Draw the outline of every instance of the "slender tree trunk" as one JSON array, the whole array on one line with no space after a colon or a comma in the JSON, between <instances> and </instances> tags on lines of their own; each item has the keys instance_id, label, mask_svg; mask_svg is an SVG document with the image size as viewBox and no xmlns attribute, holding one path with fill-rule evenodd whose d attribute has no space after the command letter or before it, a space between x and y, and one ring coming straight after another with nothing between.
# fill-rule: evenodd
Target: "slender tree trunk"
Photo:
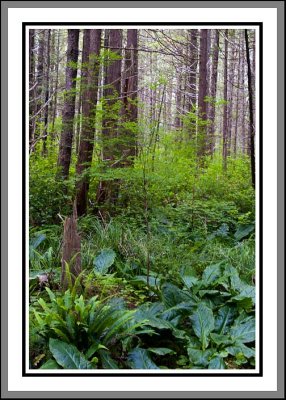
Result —
<instances>
[{"instance_id":1,"label":"slender tree trunk","mask_svg":"<svg viewBox=\"0 0 286 400\"><path fill-rule=\"evenodd\" d=\"M137 133L138 111L138 100L137 102L138 91L138 33L137 29L127 29L127 48L125 52L125 79L123 83L123 91L122 95L123 101L123 108L122 121L128 124L123 129L121 140L123 141L122 154L124 158L120 165L132 165L137 152L136 148L137 146Z\"/></svg>"},{"instance_id":2,"label":"slender tree trunk","mask_svg":"<svg viewBox=\"0 0 286 400\"><path fill-rule=\"evenodd\" d=\"M209 118L210 122L209 133L209 150L210 154L213 154L215 146L215 139L214 135L215 131L215 121L216 103L215 105L216 99L217 85L218 69L219 47L219 40L220 38L218 29L215 30L215 35L213 43L213 55L212 60L211 81L210 92L211 102L209 105Z\"/></svg>"},{"instance_id":3,"label":"slender tree trunk","mask_svg":"<svg viewBox=\"0 0 286 400\"><path fill-rule=\"evenodd\" d=\"M37 59L36 82L37 86L36 87L35 100L35 104L34 115L32 116L34 125L34 139L36 136L40 136L39 126L38 126L41 121L41 117L42 113L41 109L43 105L42 97L43 87L44 64L44 37L45 31L43 30L38 32L38 46Z\"/></svg>"},{"instance_id":4,"label":"slender tree trunk","mask_svg":"<svg viewBox=\"0 0 286 400\"><path fill-rule=\"evenodd\" d=\"M237 148L238 132L239 112L239 97L241 82L241 38L239 38L239 42L238 59L237 78L237 82L236 87L237 85L236 92L236 104L235 121L233 148L234 157L236 157L237 153Z\"/></svg>"},{"instance_id":5,"label":"slender tree trunk","mask_svg":"<svg viewBox=\"0 0 286 400\"><path fill-rule=\"evenodd\" d=\"M105 84L103 108L102 135L103 146L102 151L102 159L106 167L112 168L117 166L120 158L120 149L118 137L118 126L120 111L121 108L118 102L121 94L121 66L122 30L116 29L110 29L109 36L109 49L119 58L115 59L107 59L107 63L105 79ZM97 196L97 201L99 205L112 205L116 202L118 191L118 186L116 180L112 181L106 181L102 180L99 185Z\"/></svg>"},{"instance_id":6,"label":"slender tree trunk","mask_svg":"<svg viewBox=\"0 0 286 400\"><path fill-rule=\"evenodd\" d=\"M188 90L189 96L188 107L188 111L191 111L193 107L194 108L196 107L197 83L196 85L197 77L198 54L198 31L197 29L193 29L189 31L189 40L190 46L189 44L190 62L189 69Z\"/></svg>"},{"instance_id":7,"label":"slender tree trunk","mask_svg":"<svg viewBox=\"0 0 286 400\"><path fill-rule=\"evenodd\" d=\"M224 104L223 121L223 166L226 171L227 165L227 153L228 131L228 104ZM224 61L224 100L228 102L228 81L227 83L228 77L228 30L225 30L225 35L224 50L225 54Z\"/></svg>"},{"instance_id":8,"label":"slender tree trunk","mask_svg":"<svg viewBox=\"0 0 286 400\"><path fill-rule=\"evenodd\" d=\"M60 30L58 30L57 33L57 45L56 56L55 75L55 79L54 92L55 90L54 97L53 111L52 120L52 127L51 129L53 137L55 134L55 121L57 114L57 106L58 94L59 74L60 51Z\"/></svg>"},{"instance_id":9,"label":"slender tree trunk","mask_svg":"<svg viewBox=\"0 0 286 400\"><path fill-rule=\"evenodd\" d=\"M181 99L182 101L181 91L182 77L180 72L178 70L177 75L176 94L176 108L175 127L178 129L182 128L181 127L181 117L180 119L181 111Z\"/></svg>"},{"instance_id":10,"label":"slender tree trunk","mask_svg":"<svg viewBox=\"0 0 286 400\"><path fill-rule=\"evenodd\" d=\"M228 107L228 111L227 132L227 156L231 156L230 155L232 136L232 128L233 120L232 116L233 110L233 100L234 82L234 78L235 56L235 49L233 45L231 47L230 55L228 79L228 103L229 103ZM235 42L235 38L233 38L234 43Z\"/></svg>"},{"instance_id":11,"label":"slender tree trunk","mask_svg":"<svg viewBox=\"0 0 286 400\"><path fill-rule=\"evenodd\" d=\"M65 180L69 175L69 170L71 158L73 135L73 123L75 112L75 99L76 95L75 91L76 87L77 65L78 57L78 49L79 29L69 29L68 32L67 64L66 71L66 90L64 98L64 105L62 117L62 132L59 145L58 166L59 167L58 176Z\"/></svg>"},{"instance_id":12,"label":"slender tree trunk","mask_svg":"<svg viewBox=\"0 0 286 400\"><path fill-rule=\"evenodd\" d=\"M82 95L82 105L83 121L79 147L78 159L76 169L77 174L80 178L77 183L76 188L76 194L77 212L79 216L85 214L87 210L87 206L89 183L88 169L91 165L94 145L95 123L97 98L98 96L98 84L100 68L99 58L101 42L101 29L94 29L92 30L85 30L84 35L84 41L89 35L89 50L88 48L89 56L86 60L88 66L87 71L87 85L83 88Z\"/></svg>"},{"instance_id":13,"label":"slender tree trunk","mask_svg":"<svg viewBox=\"0 0 286 400\"><path fill-rule=\"evenodd\" d=\"M241 124L241 142L242 150L243 154L247 154L248 150L246 128L246 102L245 85L246 81L245 80L245 41L244 34L243 32L242 53L242 66L241 70L242 72L242 86L241 84L242 90L241 88L242 96L242 103Z\"/></svg>"},{"instance_id":14,"label":"slender tree trunk","mask_svg":"<svg viewBox=\"0 0 286 400\"><path fill-rule=\"evenodd\" d=\"M44 120L43 141L43 149L42 151L43 155L47 155L47 146L48 126L49 105L48 104L50 92L50 46L51 30L49 29L47 30L46 31L46 38L45 38L47 42L46 51L46 67L45 88L45 99Z\"/></svg>"},{"instance_id":15,"label":"slender tree trunk","mask_svg":"<svg viewBox=\"0 0 286 400\"><path fill-rule=\"evenodd\" d=\"M34 50L35 44L35 30L33 29L29 29L29 144L31 145L32 142L34 137L34 121L30 119L33 115L35 98L36 91L34 87L35 83L35 53L34 55L35 48Z\"/></svg>"},{"instance_id":16,"label":"slender tree trunk","mask_svg":"<svg viewBox=\"0 0 286 400\"><path fill-rule=\"evenodd\" d=\"M249 30L245 29L245 43L246 51L247 69L248 83L249 105L249 121L250 143L250 148L251 170L251 175L252 185L255 189L255 150L254 146L255 132L254 125L253 102L253 90L252 83L251 68L250 57L249 44L248 31Z\"/></svg>"},{"instance_id":17,"label":"slender tree trunk","mask_svg":"<svg viewBox=\"0 0 286 400\"><path fill-rule=\"evenodd\" d=\"M206 110L207 112L207 104L205 98L207 95L207 36L208 34L207 29L201 29L200 36L200 47L199 70L199 84L198 107L198 115L200 122L199 121L198 142L198 156L201 157L205 155L206 149L206 139L207 131L206 127L203 122L207 120Z\"/></svg>"}]
</instances>

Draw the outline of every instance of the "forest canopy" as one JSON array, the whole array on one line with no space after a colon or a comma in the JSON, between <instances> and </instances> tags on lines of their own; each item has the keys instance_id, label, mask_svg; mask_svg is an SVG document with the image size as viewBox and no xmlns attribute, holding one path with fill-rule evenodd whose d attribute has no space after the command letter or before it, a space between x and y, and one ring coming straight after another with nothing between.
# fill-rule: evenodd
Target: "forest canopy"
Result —
<instances>
[{"instance_id":1,"label":"forest canopy","mask_svg":"<svg viewBox=\"0 0 286 400\"><path fill-rule=\"evenodd\" d=\"M105 29L28 29L29 45L27 55L29 78L29 119L29 355L30 369L255 369L255 228L256 42L254 29L118 29L113 27Z\"/></svg>"}]
</instances>

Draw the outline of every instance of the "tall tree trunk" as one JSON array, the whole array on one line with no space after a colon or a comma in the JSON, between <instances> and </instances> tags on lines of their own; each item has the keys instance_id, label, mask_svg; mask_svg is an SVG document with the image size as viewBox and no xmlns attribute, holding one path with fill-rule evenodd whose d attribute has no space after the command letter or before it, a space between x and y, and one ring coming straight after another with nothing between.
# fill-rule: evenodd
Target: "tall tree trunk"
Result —
<instances>
[{"instance_id":1,"label":"tall tree trunk","mask_svg":"<svg viewBox=\"0 0 286 400\"><path fill-rule=\"evenodd\" d=\"M85 61L88 65L87 72L87 80L85 85L82 90L82 111L83 117L82 130L80 138L78 158L76 169L77 174L79 177L76 187L76 194L77 212L79 216L85 214L87 210L87 205L89 185L88 169L91 165L94 145L95 123L97 98L98 96L98 83L100 67L99 57L101 42L101 29L84 30L84 55L85 53L86 41L89 41L88 57L85 57Z\"/></svg>"},{"instance_id":2,"label":"tall tree trunk","mask_svg":"<svg viewBox=\"0 0 286 400\"><path fill-rule=\"evenodd\" d=\"M55 121L57 114L57 102L58 96L59 72L60 52L60 30L57 30L57 38L56 55L55 74L54 94L53 108L52 121L52 127L51 129L53 137L55 134Z\"/></svg>"},{"instance_id":3,"label":"tall tree trunk","mask_svg":"<svg viewBox=\"0 0 286 400\"><path fill-rule=\"evenodd\" d=\"M123 91L122 95L123 99L123 112L122 116L123 122L127 123L122 132L121 139L123 142L122 154L123 160L120 165L129 165L133 164L134 158L137 152L136 148L137 144L138 101L137 103L138 89L138 33L137 29L127 29L127 47L125 53L125 79L123 83Z\"/></svg>"},{"instance_id":4,"label":"tall tree trunk","mask_svg":"<svg viewBox=\"0 0 286 400\"><path fill-rule=\"evenodd\" d=\"M210 122L209 133L209 150L210 154L213 154L215 145L215 139L214 135L215 131L215 125L216 99L217 85L218 69L219 47L219 43L220 37L218 28L217 30L216 28L213 43L213 51L212 62L211 79L210 92L211 102L209 105L209 118Z\"/></svg>"},{"instance_id":5,"label":"tall tree trunk","mask_svg":"<svg viewBox=\"0 0 286 400\"><path fill-rule=\"evenodd\" d=\"M122 41L122 29L110 29L109 34L109 49L117 58L110 57L105 61L107 61L103 107L102 134L103 147L102 150L102 159L106 167L115 167L120 159L120 152L118 136L118 126L120 111L119 98L121 94L121 71L122 59L121 55ZM106 204L114 204L117 198L118 190L118 186L116 181L106 181L102 180L99 185L97 196L97 201L99 205Z\"/></svg>"},{"instance_id":6,"label":"tall tree trunk","mask_svg":"<svg viewBox=\"0 0 286 400\"><path fill-rule=\"evenodd\" d=\"M237 153L238 132L239 116L239 103L240 98L239 93L240 95L241 79L241 59L242 61L241 52L241 37L239 37L239 42L238 59L237 78L237 82L236 87L237 85L236 92L236 105L235 120L235 124L233 145L233 149L234 157L236 157Z\"/></svg>"},{"instance_id":7,"label":"tall tree trunk","mask_svg":"<svg viewBox=\"0 0 286 400\"><path fill-rule=\"evenodd\" d=\"M223 166L225 170L227 167L227 149L228 143L227 145L228 139L228 104L224 104L223 119ZM228 77L228 30L225 30L225 34L224 51L225 55L224 58L224 99L227 103L228 99L228 81L227 83Z\"/></svg>"},{"instance_id":8,"label":"tall tree trunk","mask_svg":"<svg viewBox=\"0 0 286 400\"><path fill-rule=\"evenodd\" d=\"M43 103L42 98L43 86L44 64L44 37L45 31L43 30L38 32L38 47L37 58L36 83L35 104L34 115L32 116L34 125L34 138L40 135L39 126L39 122L41 122L42 108Z\"/></svg>"},{"instance_id":9,"label":"tall tree trunk","mask_svg":"<svg viewBox=\"0 0 286 400\"><path fill-rule=\"evenodd\" d=\"M46 64L45 85L45 97L44 120L43 141L43 152L42 150L43 155L47 155L47 146L48 126L49 105L48 104L50 92L50 45L51 31L49 28L46 32L45 39L47 43L46 50Z\"/></svg>"},{"instance_id":10,"label":"tall tree trunk","mask_svg":"<svg viewBox=\"0 0 286 400\"><path fill-rule=\"evenodd\" d=\"M32 142L34 137L34 121L30 119L33 115L35 98L36 91L34 85L35 87L35 53L34 55L35 48L34 50L35 44L35 30L33 29L29 29L29 144L31 145Z\"/></svg>"},{"instance_id":11,"label":"tall tree trunk","mask_svg":"<svg viewBox=\"0 0 286 400\"><path fill-rule=\"evenodd\" d=\"M241 80L242 88L242 103L241 124L241 142L242 150L243 154L247 154L248 150L247 140L246 136L246 105L245 84L245 41L244 34L243 32L242 53L242 69L241 67L242 75L242 82Z\"/></svg>"},{"instance_id":12,"label":"tall tree trunk","mask_svg":"<svg viewBox=\"0 0 286 400\"><path fill-rule=\"evenodd\" d=\"M206 141L207 131L206 127L204 123L207 119L206 110L207 112L207 104L205 98L207 95L207 48L208 50L207 43L207 36L208 34L207 29L201 29L200 36L200 46L199 69L199 84L198 107L199 126L198 129L198 156L201 157L205 155L206 147Z\"/></svg>"},{"instance_id":13,"label":"tall tree trunk","mask_svg":"<svg viewBox=\"0 0 286 400\"><path fill-rule=\"evenodd\" d=\"M175 127L178 129L182 128L181 127L181 117L180 119L181 113L181 109L182 103L181 105L182 100L181 91L182 78L181 73L179 70L176 75L177 75L176 94L176 108Z\"/></svg>"},{"instance_id":14,"label":"tall tree trunk","mask_svg":"<svg viewBox=\"0 0 286 400\"><path fill-rule=\"evenodd\" d=\"M189 96L188 107L188 111L191 111L193 107L194 109L196 106L196 92L197 87L196 83L197 79L198 52L198 30L196 29L191 29L193 30L189 30L189 55L190 53L189 68L188 90Z\"/></svg>"},{"instance_id":15,"label":"tall tree trunk","mask_svg":"<svg viewBox=\"0 0 286 400\"><path fill-rule=\"evenodd\" d=\"M231 155L230 154L232 137L232 128L233 120L232 116L233 110L233 100L234 84L234 80L235 58L236 53L235 46L235 37L233 37L233 43L231 47L230 55L228 79L228 87L229 85L228 94L228 103L229 101L228 110L227 132L227 156Z\"/></svg>"},{"instance_id":16,"label":"tall tree trunk","mask_svg":"<svg viewBox=\"0 0 286 400\"><path fill-rule=\"evenodd\" d=\"M76 87L77 65L78 57L78 51L79 29L69 29L68 32L67 63L66 70L66 91L64 97L64 105L62 117L62 130L59 147L58 164L59 169L58 176L65 180L69 175L69 170L71 158L73 135L73 123L75 112L75 99L76 95L75 91Z\"/></svg>"},{"instance_id":17,"label":"tall tree trunk","mask_svg":"<svg viewBox=\"0 0 286 400\"><path fill-rule=\"evenodd\" d=\"M250 57L249 44L248 31L249 30L245 29L245 43L246 51L247 69L248 83L249 105L249 121L250 143L250 148L251 170L251 175L252 185L255 189L255 150L254 145L255 133L254 124L253 101L253 90L252 83L251 68Z\"/></svg>"}]
</instances>

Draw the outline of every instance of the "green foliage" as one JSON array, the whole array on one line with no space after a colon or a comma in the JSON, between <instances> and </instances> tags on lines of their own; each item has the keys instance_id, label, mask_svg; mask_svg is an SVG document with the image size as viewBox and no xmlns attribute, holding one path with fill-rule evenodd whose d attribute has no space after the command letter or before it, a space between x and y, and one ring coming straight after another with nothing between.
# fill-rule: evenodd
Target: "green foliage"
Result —
<instances>
[{"instance_id":1,"label":"green foliage","mask_svg":"<svg viewBox=\"0 0 286 400\"><path fill-rule=\"evenodd\" d=\"M106 274L111 266L113 265L116 256L115 252L111 249L105 249L101 251L101 253L95 258L94 263L94 265L95 271L101 274Z\"/></svg>"},{"instance_id":2,"label":"green foliage","mask_svg":"<svg viewBox=\"0 0 286 400\"><path fill-rule=\"evenodd\" d=\"M111 357L122 351L121 342L125 339L129 339L144 332L145 321L138 322L134 318L134 311L125 309L124 304L117 302L105 303L98 301L95 296L85 301L83 295L76 294L76 286L72 291L69 289L63 294L52 292L48 287L46 290L49 296L49 302L46 302L42 297L30 308L30 322L32 331L37 333L43 339L46 344L50 339L50 350L58 364L65 368L71 368L69 359L64 366L64 361L59 361L59 358L76 358L81 361L85 361L83 357L79 352L84 352L89 358L97 354L100 359L102 353L101 350L105 349ZM113 347L111 354L108 348L111 344ZM51 339L57 339L51 343ZM102 354L106 357L106 351ZM74 354L69 356L68 353ZM149 328L148 332L152 332ZM83 368L90 368L86 366Z\"/></svg>"},{"instance_id":3,"label":"green foliage","mask_svg":"<svg viewBox=\"0 0 286 400\"><path fill-rule=\"evenodd\" d=\"M155 125L147 128L126 120L116 123L121 132L137 135L139 153L131 165L120 159L120 149L127 147L128 141L116 136L110 141L100 137L96 144L92 165L84 173L90 178L88 214L77 219L81 240L81 257L83 272L75 286L71 285L65 293L60 292L62 221L72 210L76 178L75 169L76 155L73 150L69 180L63 183L56 180L57 149L53 140L47 140L47 157L41 157L42 146L39 141L30 157L30 360L33 368L52 369L67 368L142 369L196 369L253 368L255 364L255 289L253 282L255 275L255 199L250 180L250 166L248 158L238 154L236 159L229 158L227 171L223 171L221 156L206 157L203 166L198 167L196 142L192 136L196 131L197 115L195 109L184 117L184 131L176 134L165 132L159 127L159 141L153 153ZM97 202L97 189L100 181L110 182L118 188L117 201L105 207L103 213ZM97 106L96 129L100 133L102 117L115 121L122 105L114 95L109 110L104 97ZM110 161L100 162L101 147L118 150L111 162L117 166L110 168ZM59 118L51 135L58 135L62 123ZM47 284L39 286L39 277L48 276ZM166 84L159 76L154 87ZM199 130L205 126L199 120Z\"/></svg>"}]
</instances>

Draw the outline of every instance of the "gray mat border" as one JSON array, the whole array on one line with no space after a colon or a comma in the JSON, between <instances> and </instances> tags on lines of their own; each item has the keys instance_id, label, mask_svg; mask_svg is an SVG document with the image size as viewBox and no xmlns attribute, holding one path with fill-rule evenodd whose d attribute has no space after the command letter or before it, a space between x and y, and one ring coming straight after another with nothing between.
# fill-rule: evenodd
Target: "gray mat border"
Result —
<instances>
[{"instance_id":1,"label":"gray mat border","mask_svg":"<svg viewBox=\"0 0 286 400\"><path fill-rule=\"evenodd\" d=\"M154 1L124 1L118 2L110 1L106 2L102 1L93 2L83 1L78 2L74 1L2 1L1 6L1 48L2 68L1 81L2 85L1 98L2 103L1 112L2 116L1 123L1 215L2 219L1 230L1 260L2 264L1 275L2 280L1 289L1 322L3 329L1 329L1 347L2 351L1 364L1 381L2 385L1 398L245 398L284 398L284 369L285 363L284 356L285 334L284 305L284 284L285 280L284 269L284 210L285 193L284 178L284 151L285 147L284 130L284 83L285 74L284 23L285 1L279 1L191 1L162 2ZM6 133L8 125L7 99L8 91L7 71L8 47L7 37L8 25L8 8L32 8L40 8L129 8L150 8L154 7L161 8L208 8L212 7L219 8L276 8L278 17L278 142L278 231L278 336L278 392L249 392L243 391L239 392L154 392L150 391L142 392L110 392L106 391L90 392L16 392L8 391L8 381L7 370L8 352L6 344L8 340L7 331L8 312L7 307L7 287L8 273L7 269L8 249L7 237L8 223L8 196L8 181L7 156L8 138Z\"/></svg>"}]
</instances>

